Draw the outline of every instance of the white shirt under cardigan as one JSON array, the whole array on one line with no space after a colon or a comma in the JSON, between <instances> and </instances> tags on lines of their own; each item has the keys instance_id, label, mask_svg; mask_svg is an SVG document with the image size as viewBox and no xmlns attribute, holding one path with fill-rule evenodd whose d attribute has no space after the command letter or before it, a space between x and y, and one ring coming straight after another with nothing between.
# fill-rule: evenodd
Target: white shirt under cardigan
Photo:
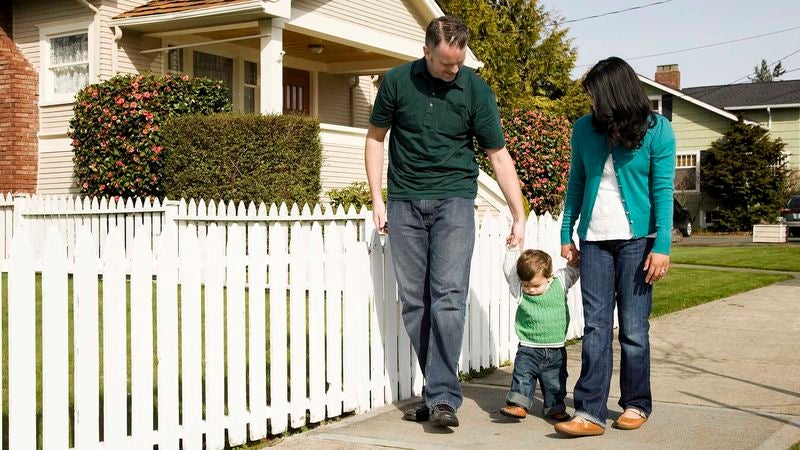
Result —
<instances>
[{"instance_id":1,"label":"white shirt under cardigan","mask_svg":"<svg viewBox=\"0 0 800 450\"><path fill-rule=\"evenodd\" d=\"M633 236L623 204L612 155L610 153L605 163L597 195L591 215L590 222L586 234L586 241L626 240L630 240Z\"/></svg>"}]
</instances>

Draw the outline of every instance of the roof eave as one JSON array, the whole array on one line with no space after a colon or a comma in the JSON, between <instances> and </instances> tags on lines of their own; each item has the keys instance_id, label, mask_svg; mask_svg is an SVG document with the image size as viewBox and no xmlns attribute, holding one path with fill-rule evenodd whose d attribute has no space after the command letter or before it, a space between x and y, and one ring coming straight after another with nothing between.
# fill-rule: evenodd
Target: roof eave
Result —
<instances>
[{"instance_id":1,"label":"roof eave","mask_svg":"<svg viewBox=\"0 0 800 450\"><path fill-rule=\"evenodd\" d=\"M641 75L637 74L640 81L651 86L664 91L674 96L694 104L731 120L736 121L740 120L737 116L717 107L701 101L691 96L647 78Z\"/></svg>"},{"instance_id":2,"label":"roof eave","mask_svg":"<svg viewBox=\"0 0 800 450\"><path fill-rule=\"evenodd\" d=\"M800 108L800 103L792 103L788 104L776 104L754 105L732 106L723 107L726 110L732 111L747 110L765 109L769 108L772 109L795 108Z\"/></svg>"},{"instance_id":3,"label":"roof eave","mask_svg":"<svg viewBox=\"0 0 800 450\"><path fill-rule=\"evenodd\" d=\"M126 27L157 24L182 20L201 19L221 15L243 14L254 13L263 14L266 16L289 17L286 13L281 11L280 4L289 0L250 0L248 1L221 6L169 13L155 14L143 16L113 19L109 22L109 26L115 26Z\"/></svg>"}]
</instances>

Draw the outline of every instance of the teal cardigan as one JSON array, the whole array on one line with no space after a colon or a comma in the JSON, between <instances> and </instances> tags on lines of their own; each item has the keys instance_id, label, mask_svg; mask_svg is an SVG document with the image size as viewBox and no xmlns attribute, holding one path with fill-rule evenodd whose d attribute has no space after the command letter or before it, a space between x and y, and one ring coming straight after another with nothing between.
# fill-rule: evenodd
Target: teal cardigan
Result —
<instances>
[{"instance_id":1,"label":"teal cardigan","mask_svg":"<svg viewBox=\"0 0 800 450\"><path fill-rule=\"evenodd\" d=\"M653 252L669 255L670 250L673 207L673 191L676 151L674 134L670 122L662 116L656 114L656 125L648 130L640 147L632 151L619 146L614 147L611 151L623 204L634 238L638 238L656 233ZM576 220L580 217L578 236L585 240L608 152L604 134L597 133L592 126L590 114L577 120L574 125L571 141L571 165L561 232L561 245L571 243Z\"/></svg>"}]
</instances>

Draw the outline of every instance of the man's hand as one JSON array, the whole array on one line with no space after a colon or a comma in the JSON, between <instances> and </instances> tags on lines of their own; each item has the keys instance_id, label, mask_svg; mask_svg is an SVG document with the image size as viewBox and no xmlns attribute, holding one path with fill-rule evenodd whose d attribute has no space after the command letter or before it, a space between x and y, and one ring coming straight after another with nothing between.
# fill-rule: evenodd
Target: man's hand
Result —
<instances>
[{"instance_id":1,"label":"man's hand","mask_svg":"<svg viewBox=\"0 0 800 450\"><path fill-rule=\"evenodd\" d=\"M653 284L666 276L669 268L669 255L651 252L646 259L643 270L646 272L645 281L650 284Z\"/></svg>"},{"instance_id":2,"label":"man's hand","mask_svg":"<svg viewBox=\"0 0 800 450\"><path fill-rule=\"evenodd\" d=\"M514 221L512 225L511 231L509 235L506 240L506 245L509 247L513 247L517 246L520 250L524 250L524 245L525 221Z\"/></svg>"},{"instance_id":3,"label":"man's hand","mask_svg":"<svg viewBox=\"0 0 800 450\"><path fill-rule=\"evenodd\" d=\"M385 203L382 199L378 199L373 201L373 220L377 230L380 234L384 234L388 233L387 212Z\"/></svg>"}]
</instances>

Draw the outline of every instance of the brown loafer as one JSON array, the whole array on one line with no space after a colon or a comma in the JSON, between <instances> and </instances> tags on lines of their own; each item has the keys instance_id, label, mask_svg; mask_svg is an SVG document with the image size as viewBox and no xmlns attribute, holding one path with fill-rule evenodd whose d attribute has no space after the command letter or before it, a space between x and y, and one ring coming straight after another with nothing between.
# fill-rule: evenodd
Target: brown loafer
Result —
<instances>
[{"instance_id":1,"label":"brown loafer","mask_svg":"<svg viewBox=\"0 0 800 450\"><path fill-rule=\"evenodd\" d=\"M644 417L639 411L631 409L626 409L625 412L632 411L635 413L636 417L626 417L623 415L618 418L612 425L615 428L623 430L634 430L639 428L647 421L647 417Z\"/></svg>"},{"instance_id":2,"label":"brown loafer","mask_svg":"<svg viewBox=\"0 0 800 450\"><path fill-rule=\"evenodd\" d=\"M526 409L522 407L515 405L509 405L501 408L499 412L503 415L508 417L522 419L526 417L527 413Z\"/></svg>"},{"instance_id":3,"label":"brown loafer","mask_svg":"<svg viewBox=\"0 0 800 450\"><path fill-rule=\"evenodd\" d=\"M554 428L557 433L570 436L596 436L604 434L605 429L601 426L584 419L577 417L567 422L555 423Z\"/></svg>"}]
</instances>

